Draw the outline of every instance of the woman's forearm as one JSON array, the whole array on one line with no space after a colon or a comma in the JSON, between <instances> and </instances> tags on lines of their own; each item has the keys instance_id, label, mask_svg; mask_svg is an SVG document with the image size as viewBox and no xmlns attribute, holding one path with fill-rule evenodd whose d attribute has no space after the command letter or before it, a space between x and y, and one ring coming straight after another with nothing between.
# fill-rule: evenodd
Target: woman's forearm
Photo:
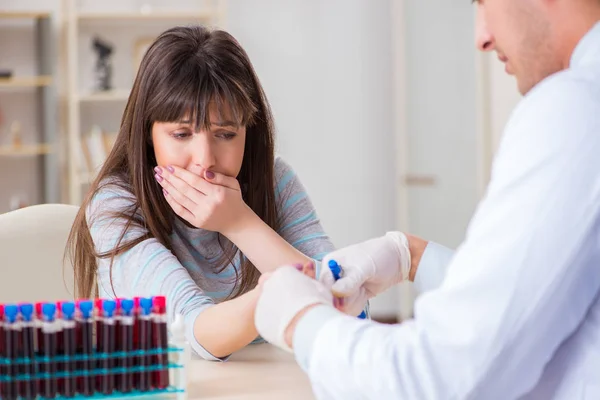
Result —
<instances>
[{"instance_id":1,"label":"woman's forearm","mask_svg":"<svg viewBox=\"0 0 600 400\"><path fill-rule=\"evenodd\" d=\"M254 322L254 312L258 295L258 290L251 290L243 295L208 308L199 314L194 323L194 335L199 344L210 353L214 356L220 358L227 356L249 344L258 336Z\"/></svg>"},{"instance_id":2,"label":"woman's forearm","mask_svg":"<svg viewBox=\"0 0 600 400\"><path fill-rule=\"evenodd\" d=\"M249 208L249 213L233 227L226 232L221 232L232 241L253 264L258 268L261 273L270 272L283 265L287 265L299 263L304 265L312 260L296 249L264 222L253 212Z\"/></svg>"}]
</instances>

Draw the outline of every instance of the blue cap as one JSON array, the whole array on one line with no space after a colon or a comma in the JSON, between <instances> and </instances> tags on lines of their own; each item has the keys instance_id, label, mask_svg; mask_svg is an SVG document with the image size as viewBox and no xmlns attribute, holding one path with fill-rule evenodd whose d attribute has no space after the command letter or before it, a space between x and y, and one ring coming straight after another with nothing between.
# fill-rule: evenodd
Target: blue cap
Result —
<instances>
[{"instance_id":1,"label":"blue cap","mask_svg":"<svg viewBox=\"0 0 600 400\"><path fill-rule=\"evenodd\" d=\"M53 303L44 303L42 307L42 313L46 320L49 321L53 321L55 317L56 309L56 305Z\"/></svg>"},{"instance_id":2,"label":"blue cap","mask_svg":"<svg viewBox=\"0 0 600 400\"><path fill-rule=\"evenodd\" d=\"M21 314L24 321L29 322L32 320L34 308L32 303L24 303L19 305L19 310Z\"/></svg>"},{"instance_id":3,"label":"blue cap","mask_svg":"<svg viewBox=\"0 0 600 400\"><path fill-rule=\"evenodd\" d=\"M153 303L151 298L141 298L140 301L141 314L144 315L149 315L151 314L152 308Z\"/></svg>"},{"instance_id":4,"label":"blue cap","mask_svg":"<svg viewBox=\"0 0 600 400\"><path fill-rule=\"evenodd\" d=\"M91 318L93 310L93 302L90 300L83 300L78 303L79 307L80 310L84 319L88 319Z\"/></svg>"},{"instance_id":5,"label":"blue cap","mask_svg":"<svg viewBox=\"0 0 600 400\"><path fill-rule=\"evenodd\" d=\"M128 316L132 314L132 312L134 305L134 301L131 299L124 299L122 300L121 301L121 311L122 309L124 315Z\"/></svg>"},{"instance_id":6,"label":"blue cap","mask_svg":"<svg viewBox=\"0 0 600 400\"><path fill-rule=\"evenodd\" d=\"M116 301L114 300L108 300L108 299L103 301L102 306L104 312L104 316L107 317L113 317L115 309L116 309Z\"/></svg>"},{"instance_id":7,"label":"blue cap","mask_svg":"<svg viewBox=\"0 0 600 400\"><path fill-rule=\"evenodd\" d=\"M366 319L367 317L366 312L364 311L362 311L360 315L357 317L360 319Z\"/></svg>"},{"instance_id":8,"label":"blue cap","mask_svg":"<svg viewBox=\"0 0 600 400\"><path fill-rule=\"evenodd\" d=\"M333 260L329 260L328 265L332 273L335 280L337 280L341 278L341 268L336 261L332 259Z\"/></svg>"},{"instance_id":9,"label":"blue cap","mask_svg":"<svg viewBox=\"0 0 600 400\"><path fill-rule=\"evenodd\" d=\"M8 322L11 323L17 322L16 321L18 313L18 306L16 305L11 304L9 305L5 305L4 310L5 317Z\"/></svg>"},{"instance_id":10,"label":"blue cap","mask_svg":"<svg viewBox=\"0 0 600 400\"><path fill-rule=\"evenodd\" d=\"M63 318L67 320L71 320L74 318L75 308L75 304L72 302L63 302L61 305L62 312L63 316Z\"/></svg>"}]
</instances>

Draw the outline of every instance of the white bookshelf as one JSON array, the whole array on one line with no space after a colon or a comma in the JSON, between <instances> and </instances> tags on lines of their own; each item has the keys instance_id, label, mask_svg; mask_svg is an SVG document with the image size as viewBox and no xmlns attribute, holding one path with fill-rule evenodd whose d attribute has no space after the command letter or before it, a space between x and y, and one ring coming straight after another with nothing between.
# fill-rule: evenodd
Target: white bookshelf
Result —
<instances>
[{"instance_id":1,"label":"white bookshelf","mask_svg":"<svg viewBox=\"0 0 600 400\"><path fill-rule=\"evenodd\" d=\"M50 18L51 14L47 11L0 11L0 19L37 19Z\"/></svg>"},{"instance_id":2,"label":"white bookshelf","mask_svg":"<svg viewBox=\"0 0 600 400\"><path fill-rule=\"evenodd\" d=\"M26 22L32 31L34 55L33 69L26 74L20 74L19 59L12 59L9 54L2 67L13 69L13 75L8 78L0 78L0 93L3 97L1 101L12 100L11 96L18 95L23 91L31 91L36 99L26 106L27 117L35 121L36 131L27 131L28 135L23 135L23 128L17 128L22 137L14 142L4 140L3 132L0 132L0 159L28 158L35 163L35 169L31 169L32 174L23 175L21 179L35 183L37 194L32 196L28 193L13 194L19 198L22 194L29 198L25 203L32 204L60 202L63 180L60 163L60 141L57 127L58 107L54 62L57 56L57 47L54 40L52 25L53 15L49 10L29 11L14 11L0 10L0 23L9 36L0 37L0 41L14 40L14 33L9 33L14 26L21 26L20 22L15 25L14 20ZM16 123L18 119L11 114L3 117ZM0 212L8 211L4 203L0 207ZM0 175L12 173L8 169L0 173Z\"/></svg>"},{"instance_id":3,"label":"white bookshelf","mask_svg":"<svg viewBox=\"0 0 600 400\"><path fill-rule=\"evenodd\" d=\"M14 88L37 87L48 86L52 84L53 80L51 76L46 75L44 76L19 76L8 78L0 78L0 88Z\"/></svg>"},{"instance_id":4,"label":"white bookshelf","mask_svg":"<svg viewBox=\"0 0 600 400\"><path fill-rule=\"evenodd\" d=\"M128 99L130 87L119 86L107 91L91 91L87 88L82 88L79 80L82 73L82 56L79 50L79 43L81 32L91 27L100 34L109 30L116 24L126 25L128 30L143 29L146 33L149 28L157 28L153 34L156 36L165 30L165 26L198 23L222 27L225 14L226 0L198 0L198 6L194 9L177 10L176 3L172 3L173 9L167 10L162 8L155 10L142 8L138 11L112 11L104 9L100 12L94 12L78 9L77 0L63 0L63 10L66 38L67 69L66 76L67 95L66 104L67 109L68 153L68 180L69 184L68 193L69 203L80 204L89 184L95 177L95 172L81 164L82 154L89 152L89 148L84 151L86 130L83 126L84 112L96 116L106 107L115 107L122 112ZM113 71L117 68L129 68L133 71L133 62L126 65L113 65Z\"/></svg>"},{"instance_id":5,"label":"white bookshelf","mask_svg":"<svg viewBox=\"0 0 600 400\"><path fill-rule=\"evenodd\" d=\"M126 101L128 99L130 92L129 90L121 89L115 89L113 90L105 91L101 92L89 93L80 95L78 101L84 103L103 102Z\"/></svg>"},{"instance_id":6,"label":"white bookshelf","mask_svg":"<svg viewBox=\"0 0 600 400\"><path fill-rule=\"evenodd\" d=\"M213 11L199 12L163 12L158 11L154 12L129 12L107 13L82 13L78 14L77 19L82 22L87 21L128 21L132 22L141 21L158 21L160 20L167 21L171 20L176 22L183 21L211 21L215 15Z\"/></svg>"},{"instance_id":7,"label":"white bookshelf","mask_svg":"<svg viewBox=\"0 0 600 400\"><path fill-rule=\"evenodd\" d=\"M13 157L25 157L32 156L45 155L50 154L54 152L53 146L50 144L35 144L31 145L22 145L17 147L6 145L0 147L0 156Z\"/></svg>"}]
</instances>

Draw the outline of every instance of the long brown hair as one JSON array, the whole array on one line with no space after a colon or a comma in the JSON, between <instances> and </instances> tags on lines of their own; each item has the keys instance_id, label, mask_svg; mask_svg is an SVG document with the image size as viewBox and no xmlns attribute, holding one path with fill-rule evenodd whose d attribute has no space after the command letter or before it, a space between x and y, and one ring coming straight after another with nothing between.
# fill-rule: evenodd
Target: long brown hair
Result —
<instances>
[{"instance_id":1,"label":"long brown hair","mask_svg":"<svg viewBox=\"0 0 600 400\"><path fill-rule=\"evenodd\" d=\"M195 123L196 129L210 127L209 104L214 104L217 110L230 109L235 121L240 121L247 129L244 155L240 172L237 178L242 188L243 199L260 218L275 230L278 224L274 190L274 129L270 106L246 52L229 33L219 30L210 30L201 26L188 26L169 29L160 35L149 48L143 58L124 112L116 142L83 202L70 233L65 254L73 262L77 297L86 298L96 294L97 258L110 258L111 277L114 258L145 240L155 238L168 249L173 250L170 236L176 216L166 201L153 176L153 167L157 165L151 139L151 131L154 121L167 122L178 121L187 116ZM131 206L110 215L110 218L121 218L126 224L113 250L97 253L86 219L86 212L91 200L108 183L118 185L132 194L135 199ZM260 273L239 251L234 244L219 234L219 242L224 254L214 265L217 272L222 271L237 256L241 257L240 270L236 270L236 287L228 297L232 298L244 293L255 286ZM130 241L123 241L127 229L134 226L147 229L147 234Z\"/></svg>"}]
</instances>

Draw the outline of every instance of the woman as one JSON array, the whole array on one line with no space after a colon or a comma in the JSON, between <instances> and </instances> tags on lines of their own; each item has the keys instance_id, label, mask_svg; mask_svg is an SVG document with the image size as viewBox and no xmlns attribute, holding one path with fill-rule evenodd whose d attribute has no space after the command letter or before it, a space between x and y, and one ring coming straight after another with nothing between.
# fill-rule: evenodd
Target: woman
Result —
<instances>
[{"instance_id":1,"label":"woman","mask_svg":"<svg viewBox=\"0 0 600 400\"><path fill-rule=\"evenodd\" d=\"M173 28L160 35L144 55L125 110L116 142L83 204L70 235L69 248L74 262L78 296L91 297L96 278L100 297L167 296L169 318L181 313L185 318L189 343L199 355L210 360L220 360L253 341L258 336L254 323L254 312L257 295L256 284L260 275L284 264L295 264L308 275L315 277L315 263L333 248L302 185L290 167L274 155L274 128L269 104L246 53L232 36L220 30L211 31L199 26Z\"/></svg>"}]
</instances>

